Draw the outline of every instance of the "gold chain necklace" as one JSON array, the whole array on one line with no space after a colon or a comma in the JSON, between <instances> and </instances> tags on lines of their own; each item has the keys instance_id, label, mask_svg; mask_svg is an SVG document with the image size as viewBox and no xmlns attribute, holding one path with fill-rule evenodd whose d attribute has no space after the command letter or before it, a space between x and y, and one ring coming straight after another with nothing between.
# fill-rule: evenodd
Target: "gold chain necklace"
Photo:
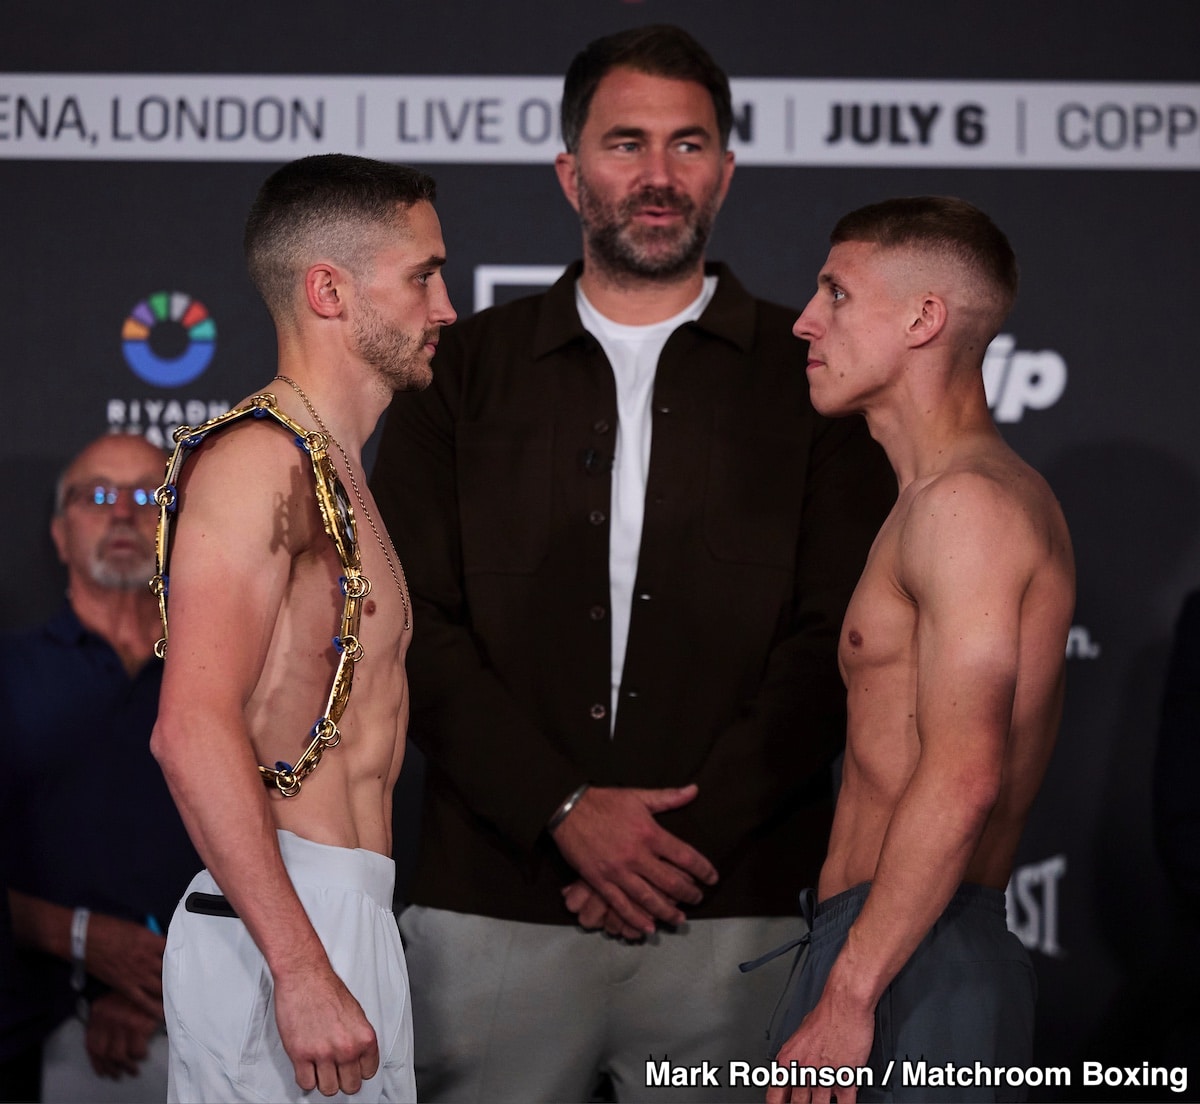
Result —
<instances>
[{"instance_id":1,"label":"gold chain necklace","mask_svg":"<svg viewBox=\"0 0 1200 1104\"><path fill-rule=\"evenodd\" d=\"M411 614L407 586L398 554L393 562L394 547L389 551L390 539L385 543L360 490L352 465L344 448L328 429L305 392L294 380L284 374L277 374L272 378L286 383L296 392L321 431L333 442L344 461L355 496L385 557L390 572L400 594L404 615L404 630L411 629Z\"/></svg>"}]
</instances>

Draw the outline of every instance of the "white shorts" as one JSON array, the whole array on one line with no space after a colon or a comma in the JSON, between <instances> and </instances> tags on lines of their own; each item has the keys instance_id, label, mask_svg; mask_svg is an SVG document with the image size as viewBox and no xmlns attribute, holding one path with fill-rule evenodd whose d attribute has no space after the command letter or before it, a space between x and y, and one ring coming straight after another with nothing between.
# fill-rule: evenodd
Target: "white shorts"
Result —
<instances>
[{"instance_id":1,"label":"white shorts","mask_svg":"<svg viewBox=\"0 0 1200 1104\"><path fill-rule=\"evenodd\" d=\"M164 959L164 1002L170 1049L168 1101L415 1101L411 1009L407 971L392 906L394 862L370 850L330 847L281 830L278 834L283 860L296 890L336 972L361 1005L378 1038L380 1069L354 1096L323 1097L316 1089L306 1094L296 1085L293 1065L283 1048L275 1021L272 977L263 957L239 918L189 911L186 904L190 894L221 894L207 870L194 877L172 919Z\"/></svg>"}]
</instances>

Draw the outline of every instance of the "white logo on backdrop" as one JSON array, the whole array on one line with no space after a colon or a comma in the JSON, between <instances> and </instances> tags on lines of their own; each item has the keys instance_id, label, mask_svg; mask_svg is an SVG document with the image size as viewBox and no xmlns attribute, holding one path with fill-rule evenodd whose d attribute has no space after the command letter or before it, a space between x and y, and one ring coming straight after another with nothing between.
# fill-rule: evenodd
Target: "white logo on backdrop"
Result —
<instances>
[{"instance_id":1,"label":"white logo on backdrop","mask_svg":"<svg viewBox=\"0 0 1200 1104\"><path fill-rule=\"evenodd\" d=\"M988 403L998 423L1020 422L1026 410L1043 410L1055 404L1062 397L1067 381L1067 366L1061 355L1051 350L1031 351L1016 350L1016 340L1012 335L1000 333L990 343L984 357L983 372Z\"/></svg>"},{"instance_id":2,"label":"white logo on backdrop","mask_svg":"<svg viewBox=\"0 0 1200 1104\"><path fill-rule=\"evenodd\" d=\"M1076 626L1070 627L1066 648L1066 658L1071 659L1093 660L1099 658L1101 654L1101 646L1099 642L1093 640L1088 629L1084 626Z\"/></svg>"},{"instance_id":3,"label":"white logo on backdrop","mask_svg":"<svg viewBox=\"0 0 1200 1104\"><path fill-rule=\"evenodd\" d=\"M497 289L501 287L519 287L531 293L548 288L562 275L565 266L559 265L477 265L474 271L474 305L476 313L495 304Z\"/></svg>"},{"instance_id":4,"label":"white logo on backdrop","mask_svg":"<svg viewBox=\"0 0 1200 1104\"><path fill-rule=\"evenodd\" d=\"M1059 883L1065 875L1067 867L1066 855L1058 854L1040 862L1021 866L1014 870L1006 891L1007 920L1009 929L1020 939L1026 948L1053 957L1063 954L1059 939Z\"/></svg>"}]
</instances>

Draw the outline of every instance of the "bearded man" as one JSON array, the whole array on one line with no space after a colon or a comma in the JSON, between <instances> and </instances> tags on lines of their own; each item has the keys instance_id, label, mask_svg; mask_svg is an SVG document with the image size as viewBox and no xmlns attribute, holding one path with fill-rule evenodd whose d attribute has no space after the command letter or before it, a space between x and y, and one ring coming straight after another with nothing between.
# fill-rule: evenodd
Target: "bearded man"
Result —
<instances>
[{"instance_id":1,"label":"bearded man","mask_svg":"<svg viewBox=\"0 0 1200 1104\"><path fill-rule=\"evenodd\" d=\"M706 244L732 178L730 84L706 50L675 26L648 26L599 39L577 56L565 80L558 179L582 226L583 255L548 292L483 312L446 334L433 363L434 384L388 415L372 486L408 569L419 630L409 657L413 735L428 761L413 902L400 917L413 983L418 1093L423 1100L586 1100L601 1077L617 1099L733 1100L762 1092L729 1084L725 1066L736 1058L759 1062L784 960L742 976L737 963L801 930L796 894L816 873L830 823L830 766L840 747L845 716L834 651L846 600L896 488L881 453L858 424L825 421L810 406L802 352L789 337L794 312L750 297L724 265L705 265ZM663 1064L721 1072L684 1085Z\"/></svg>"},{"instance_id":2,"label":"bearded man","mask_svg":"<svg viewBox=\"0 0 1200 1104\"><path fill-rule=\"evenodd\" d=\"M157 604L147 585L155 566L156 486L163 480L164 452L140 437L110 434L94 441L69 462L58 483L50 534L67 574L66 603L57 615L38 629L6 635L0 642L0 706L6 719L5 764L0 783L0 836L4 841L13 930L19 949L10 969L0 970L0 1035L21 1040L21 1056L0 1069L0 1100L160 1101L166 1096L167 1054L161 984L164 930L181 891L200 866L149 748L163 671L153 649L160 634Z\"/></svg>"}]
</instances>

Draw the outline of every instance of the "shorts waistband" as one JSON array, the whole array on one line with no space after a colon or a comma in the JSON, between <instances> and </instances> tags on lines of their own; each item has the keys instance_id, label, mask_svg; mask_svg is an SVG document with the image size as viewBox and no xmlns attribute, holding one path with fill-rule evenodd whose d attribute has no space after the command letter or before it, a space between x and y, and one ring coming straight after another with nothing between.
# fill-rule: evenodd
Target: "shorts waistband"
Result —
<instances>
[{"instance_id":1,"label":"shorts waistband","mask_svg":"<svg viewBox=\"0 0 1200 1104\"><path fill-rule=\"evenodd\" d=\"M345 848L318 843L280 828L277 833L282 858L294 885L341 889L366 895L381 907L392 908L395 879L395 864L391 858L365 848Z\"/></svg>"},{"instance_id":2,"label":"shorts waistband","mask_svg":"<svg viewBox=\"0 0 1200 1104\"><path fill-rule=\"evenodd\" d=\"M956 891L946 906L943 916L949 916L967 908L976 908L996 913L1003 918L1006 914L1006 900L1004 891L974 883L963 883ZM871 888L871 882L864 882L817 903L814 916L824 924L834 924L849 911L855 914L860 910Z\"/></svg>"}]
</instances>

